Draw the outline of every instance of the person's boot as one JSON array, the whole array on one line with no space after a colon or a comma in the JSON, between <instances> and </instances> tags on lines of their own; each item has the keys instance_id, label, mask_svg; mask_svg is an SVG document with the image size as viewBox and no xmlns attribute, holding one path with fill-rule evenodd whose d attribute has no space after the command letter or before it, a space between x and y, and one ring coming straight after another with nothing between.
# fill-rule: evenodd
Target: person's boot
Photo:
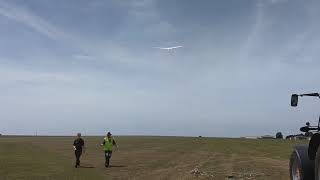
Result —
<instances>
[{"instance_id":1,"label":"person's boot","mask_svg":"<svg viewBox=\"0 0 320 180\"><path fill-rule=\"evenodd\" d=\"M80 167L80 161L77 161L75 167L76 169L79 165Z\"/></svg>"},{"instance_id":2,"label":"person's boot","mask_svg":"<svg viewBox=\"0 0 320 180\"><path fill-rule=\"evenodd\" d=\"M105 165L106 168L110 167L109 166L109 160L106 160Z\"/></svg>"}]
</instances>

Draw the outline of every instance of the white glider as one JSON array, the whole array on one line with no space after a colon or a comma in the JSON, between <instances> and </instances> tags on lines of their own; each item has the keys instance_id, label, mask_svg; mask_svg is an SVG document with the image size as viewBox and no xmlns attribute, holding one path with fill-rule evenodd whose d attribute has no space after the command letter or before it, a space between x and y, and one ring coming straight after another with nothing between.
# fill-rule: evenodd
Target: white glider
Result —
<instances>
[{"instance_id":1,"label":"white glider","mask_svg":"<svg viewBox=\"0 0 320 180\"><path fill-rule=\"evenodd\" d=\"M155 47L153 48L164 50L171 50L181 48L184 46L175 46L173 47Z\"/></svg>"}]
</instances>

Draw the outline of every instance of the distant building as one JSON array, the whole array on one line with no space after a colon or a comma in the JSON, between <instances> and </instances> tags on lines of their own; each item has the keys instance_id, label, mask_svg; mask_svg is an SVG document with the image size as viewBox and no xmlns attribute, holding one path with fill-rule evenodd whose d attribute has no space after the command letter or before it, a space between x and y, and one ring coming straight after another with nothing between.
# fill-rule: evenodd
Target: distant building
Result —
<instances>
[{"instance_id":1,"label":"distant building","mask_svg":"<svg viewBox=\"0 0 320 180\"><path fill-rule=\"evenodd\" d=\"M258 139L260 137L254 136L245 136L247 137L243 137L241 138L248 139Z\"/></svg>"},{"instance_id":2,"label":"distant building","mask_svg":"<svg viewBox=\"0 0 320 180\"><path fill-rule=\"evenodd\" d=\"M275 139L275 137L270 135L263 135L265 136L261 136L260 139Z\"/></svg>"}]
</instances>

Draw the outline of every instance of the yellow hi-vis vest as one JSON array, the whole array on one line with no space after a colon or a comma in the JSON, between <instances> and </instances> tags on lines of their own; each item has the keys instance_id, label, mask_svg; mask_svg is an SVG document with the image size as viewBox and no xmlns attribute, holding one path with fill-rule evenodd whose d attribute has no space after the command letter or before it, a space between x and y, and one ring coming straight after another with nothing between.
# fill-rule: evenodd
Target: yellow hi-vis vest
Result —
<instances>
[{"instance_id":1,"label":"yellow hi-vis vest","mask_svg":"<svg viewBox=\"0 0 320 180\"><path fill-rule=\"evenodd\" d=\"M113 145L113 138L111 138L105 137L104 140L104 151L112 151Z\"/></svg>"}]
</instances>

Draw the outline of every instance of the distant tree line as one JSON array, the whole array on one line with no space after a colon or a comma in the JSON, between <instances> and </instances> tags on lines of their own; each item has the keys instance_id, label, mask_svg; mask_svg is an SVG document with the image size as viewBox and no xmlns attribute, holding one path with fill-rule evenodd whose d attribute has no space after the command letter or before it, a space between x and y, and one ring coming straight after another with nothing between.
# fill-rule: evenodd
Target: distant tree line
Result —
<instances>
[{"instance_id":1,"label":"distant tree line","mask_svg":"<svg viewBox=\"0 0 320 180\"><path fill-rule=\"evenodd\" d=\"M281 132L277 132L276 135L276 139L283 139L283 134Z\"/></svg>"}]
</instances>

